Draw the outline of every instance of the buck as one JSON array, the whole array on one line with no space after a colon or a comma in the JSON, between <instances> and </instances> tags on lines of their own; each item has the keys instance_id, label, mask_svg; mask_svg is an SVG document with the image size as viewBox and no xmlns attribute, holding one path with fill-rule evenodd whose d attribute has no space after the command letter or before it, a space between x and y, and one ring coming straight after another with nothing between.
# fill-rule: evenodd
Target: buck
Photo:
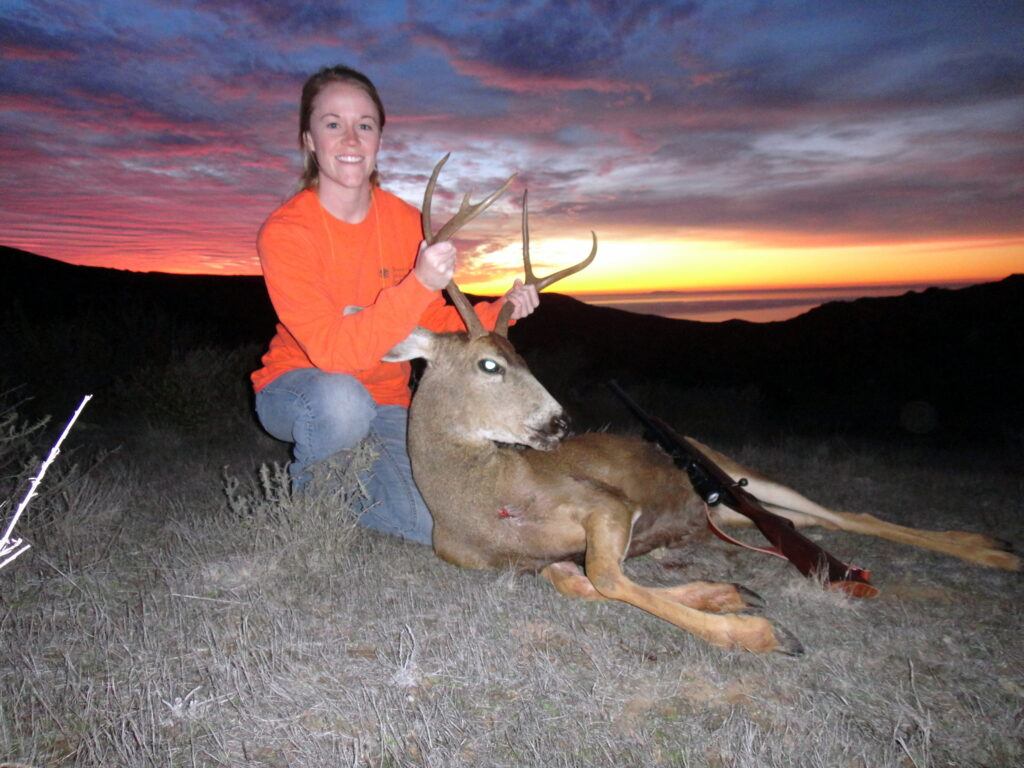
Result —
<instances>
[{"instance_id":1,"label":"buck","mask_svg":"<svg viewBox=\"0 0 1024 768\"><path fill-rule=\"evenodd\" d=\"M414 478L434 519L433 544L437 556L464 568L513 568L541 573L563 595L587 599L613 599L636 606L715 646L796 655L802 651L798 639L760 612L763 603L755 593L735 584L699 582L656 588L639 585L623 574L622 561L660 547L676 547L695 539L706 526L706 509L685 475L662 451L638 438L604 433L569 435L564 409L534 377L507 337L510 304L504 307L494 332L487 331L454 281L446 289L467 327L466 334L436 334L418 328L384 358L393 361L423 358L427 363L410 408L408 442ZM710 449L706 449L733 479L748 478L748 489L772 510L802 527L811 525L871 535L952 555L981 565L1019 571L1021 561L997 541L976 533L924 531L892 524L869 515L832 511ZM423 208L424 231L430 243L450 236L494 202L509 184L473 206L466 195L457 213L437 234L432 234L430 214L433 192L447 155L435 168L425 192ZM530 263L528 214L524 195L522 228L525 280L541 289L590 265L597 253L597 236L587 259L542 279L535 276ZM718 525L749 525L749 520L727 509L714 508Z\"/></svg>"}]
</instances>

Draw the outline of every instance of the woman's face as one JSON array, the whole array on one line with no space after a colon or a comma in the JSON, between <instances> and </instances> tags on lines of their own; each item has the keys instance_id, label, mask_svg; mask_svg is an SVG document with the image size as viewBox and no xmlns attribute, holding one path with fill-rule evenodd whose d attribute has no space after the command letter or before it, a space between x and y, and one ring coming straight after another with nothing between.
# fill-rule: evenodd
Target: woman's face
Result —
<instances>
[{"instance_id":1,"label":"woman's face","mask_svg":"<svg viewBox=\"0 0 1024 768\"><path fill-rule=\"evenodd\" d=\"M371 175L375 168L381 137L380 120L375 104L366 92L352 84L336 82L325 86L313 101L310 128L304 135L305 147L315 155L319 169L319 185L321 193L344 189L369 191Z\"/></svg>"}]
</instances>

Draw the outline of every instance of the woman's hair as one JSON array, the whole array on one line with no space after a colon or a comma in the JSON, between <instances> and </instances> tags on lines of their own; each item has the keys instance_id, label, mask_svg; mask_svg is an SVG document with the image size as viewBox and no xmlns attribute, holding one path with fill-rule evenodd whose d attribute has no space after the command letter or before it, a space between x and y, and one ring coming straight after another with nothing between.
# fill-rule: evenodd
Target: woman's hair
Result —
<instances>
[{"instance_id":1,"label":"woman's hair","mask_svg":"<svg viewBox=\"0 0 1024 768\"><path fill-rule=\"evenodd\" d=\"M299 185L303 189L317 188L319 169L314 154L307 149L304 136L310 129L314 100L325 87L333 83L346 83L363 90L370 98L376 106L379 116L380 129L383 130L385 122L385 111L380 95L371 80L361 72L343 65L338 65L331 67L324 67L307 79L303 85L300 106L300 118L298 139L303 161L303 171ZM369 180L372 186L379 186L379 173L375 168Z\"/></svg>"}]
</instances>

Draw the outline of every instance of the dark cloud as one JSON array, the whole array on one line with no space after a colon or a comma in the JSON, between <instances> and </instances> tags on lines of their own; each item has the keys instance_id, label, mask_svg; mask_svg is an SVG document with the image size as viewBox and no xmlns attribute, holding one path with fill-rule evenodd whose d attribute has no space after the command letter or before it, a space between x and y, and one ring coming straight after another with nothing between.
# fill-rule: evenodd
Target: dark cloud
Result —
<instances>
[{"instance_id":1,"label":"dark cloud","mask_svg":"<svg viewBox=\"0 0 1024 768\"><path fill-rule=\"evenodd\" d=\"M5 65L14 62L44 62L64 59L69 52L74 49L73 41L64 36L52 34L42 27L27 22L22 19L0 18L0 43L3 53L1 59Z\"/></svg>"},{"instance_id":2,"label":"dark cloud","mask_svg":"<svg viewBox=\"0 0 1024 768\"><path fill-rule=\"evenodd\" d=\"M354 24L356 16L349 4L340 2L307 2L303 0L200 0L196 3L189 3L188 7L212 14L226 24L235 27L243 25L242 30L254 28L261 34L271 31L284 32L314 32L336 30L339 26Z\"/></svg>"},{"instance_id":3,"label":"dark cloud","mask_svg":"<svg viewBox=\"0 0 1024 768\"><path fill-rule=\"evenodd\" d=\"M693 57L709 70L724 73L719 94L755 105L796 105L810 102L859 104L935 104L1019 91L1024 65L1020 36L1024 18L1021 4L923 3L864 2L860 3L766 5L718 18L705 28L703 37L694 39Z\"/></svg>"},{"instance_id":4,"label":"dark cloud","mask_svg":"<svg viewBox=\"0 0 1024 768\"><path fill-rule=\"evenodd\" d=\"M470 29L459 41L459 47L470 56L516 72L539 72L546 75L590 75L606 70L609 63L618 59L625 42L611 25L599 22L582 4L550 2L535 9L524 5L500 26L486 25Z\"/></svg>"},{"instance_id":5,"label":"dark cloud","mask_svg":"<svg viewBox=\"0 0 1024 768\"><path fill-rule=\"evenodd\" d=\"M747 194L693 194L681 190L668 201L651 195L625 195L614 199L551 205L546 215L600 222L607 227L649 228L652 233L690 229L802 233L806 235L839 235L871 241L879 238L1011 235L1020 231L1020 193L1008 187L996 190L982 181L946 185L934 177L894 179L876 178L857 182L810 184L801 187L774 189Z\"/></svg>"},{"instance_id":6,"label":"dark cloud","mask_svg":"<svg viewBox=\"0 0 1024 768\"><path fill-rule=\"evenodd\" d=\"M420 34L443 41L455 56L494 67L511 75L540 75L546 77L584 77L621 78L628 74L624 65L636 49L650 47L641 38L648 33L660 40L678 23L690 17L695 9L695 3L655 2L618 3L608 2L563 2L559 0L549 0L541 3L501 4L501 9L477 14L462 25L453 25L438 14L422 13L413 26Z\"/></svg>"}]
</instances>

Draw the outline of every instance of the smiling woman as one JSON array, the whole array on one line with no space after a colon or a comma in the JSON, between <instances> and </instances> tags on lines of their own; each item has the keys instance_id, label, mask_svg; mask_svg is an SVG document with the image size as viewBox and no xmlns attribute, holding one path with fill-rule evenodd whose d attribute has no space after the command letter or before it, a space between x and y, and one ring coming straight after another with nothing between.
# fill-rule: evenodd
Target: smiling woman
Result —
<instances>
[{"instance_id":1,"label":"smiling woman","mask_svg":"<svg viewBox=\"0 0 1024 768\"><path fill-rule=\"evenodd\" d=\"M257 247L268 290L280 323L260 369L252 374L258 418L271 436L295 444L290 472L295 489L303 489L311 479L310 468L316 463L354 447L369 436L379 454L365 481L371 497L361 522L371 528L429 545L433 523L413 482L406 449L406 414L410 399L408 363L381 363L382 356L419 326L442 332L465 329L455 309L445 306L439 291L453 278L457 251L450 242L424 243L419 211L380 188L376 165L386 114L374 84L359 71L338 66L320 70L304 83L300 107L299 144L304 160L302 190L271 214L260 230ZM517 285L498 301L478 305L478 316L491 328L506 300L516 308L513 317L526 316L538 305L534 288Z\"/></svg>"},{"instance_id":2,"label":"smiling woman","mask_svg":"<svg viewBox=\"0 0 1024 768\"><path fill-rule=\"evenodd\" d=\"M358 71L340 67L322 70L308 80L303 89L300 110L299 144L303 155L302 187L317 189L322 204L333 212L332 207L343 209L355 202L357 207L369 199L363 194L364 186L379 187L379 175L376 164L386 118L383 103L373 83ZM346 220L362 220L367 211L343 214L340 210L335 214ZM342 74L348 79L338 79Z\"/></svg>"}]
</instances>

